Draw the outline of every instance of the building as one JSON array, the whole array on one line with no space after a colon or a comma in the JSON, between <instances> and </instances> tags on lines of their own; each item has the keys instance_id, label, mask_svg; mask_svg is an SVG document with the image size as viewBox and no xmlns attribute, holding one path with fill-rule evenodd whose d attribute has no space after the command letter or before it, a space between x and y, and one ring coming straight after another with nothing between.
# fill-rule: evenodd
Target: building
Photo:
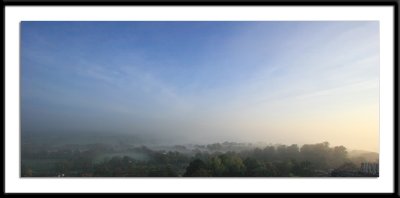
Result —
<instances>
[{"instance_id":1,"label":"building","mask_svg":"<svg viewBox=\"0 0 400 198\"><path fill-rule=\"evenodd\" d=\"M365 174L377 176L379 175L379 163L377 163L365 162L361 164L360 171L361 172Z\"/></svg>"}]
</instances>

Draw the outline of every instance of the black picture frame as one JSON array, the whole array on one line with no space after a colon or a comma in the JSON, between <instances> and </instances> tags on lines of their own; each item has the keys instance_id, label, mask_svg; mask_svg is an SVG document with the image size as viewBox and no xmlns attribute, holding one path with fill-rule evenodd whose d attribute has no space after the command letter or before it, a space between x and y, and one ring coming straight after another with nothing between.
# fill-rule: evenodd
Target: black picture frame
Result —
<instances>
[{"instance_id":1,"label":"black picture frame","mask_svg":"<svg viewBox=\"0 0 400 198\"><path fill-rule=\"evenodd\" d=\"M256 6L355 6L380 6L382 5L394 7L394 67L394 113L394 155L395 153L394 159L395 175L393 183L395 188L393 193L352 193L348 195L372 195L399 196L399 163L399 134L399 121L398 114L399 108L398 104L399 98L398 88L399 82L399 63L398 58L400 55L398 50L399 42L399 20L400 16L398 11L399 1L395 0L382 0L368 1L356 0L348 1L344 0L326 1L278 0L257 0L243 1L221 0L214 1L210 0L189 0L183 0L179 1L173 0L116 0L112 1L88 0L61 0L57 1L45 0L37 0L33 1L25 0L5 0L3 7L3 44L6 40L5 35L5 7L10 6L34 6L38 5L43 6L118 6L124 5L139 6L169 6L171 5L178 6L245 6L249 5ZM5 192L6 181L4 176L3 195L26 194L28 193L11 193ZM290 195L295 195L298 193L265 193L265 195L279 195L285 196ZM326 195L326 193L299 193L306 196L314 195L315 196ZM5 145L3 148L3 175L5 175ZM5 69L7 66L5 63L5 59L3 59L3 71L5 76ZM63 193L37 193L42 195L47 194L57 195ZM192 195L196 193L179 193L179 195ZM348 194L346 193L331 193L337 196ZM147 195L160 195L156 193L144 193ZM142 193L130 193L128 194L145 195ZM5 132L3 135L3 144L5 144ZM81 193L68 193L73 195L83 194ZM89 193L97 196L99 193ZM211 193L201 193L206 196ZM3 50L5 53L5 45L3 45ZM102 194L115 194L113 193L100 193ZM170 194L176 196L175 192ZM224 193L222 194L230 195L230 193ZM254 193L258 195L264 195L264 194ZM238 193L243 195L248 193ZM125 195L127 193L120 193Z\"/></svg>"}]
</instances>

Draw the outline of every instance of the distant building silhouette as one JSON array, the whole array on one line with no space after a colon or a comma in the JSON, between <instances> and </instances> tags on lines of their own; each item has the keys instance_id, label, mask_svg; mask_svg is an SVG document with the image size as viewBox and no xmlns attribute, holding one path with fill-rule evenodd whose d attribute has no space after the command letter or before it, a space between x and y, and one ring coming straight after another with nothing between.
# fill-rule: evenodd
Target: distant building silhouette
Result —
<instances>
[{"instance_id":1,"label":"distant building silhouette","mask_svg":"<svg viewBox=\"0 0 400 198\"><path fill-rule=\"evenodd\" d=\"M361 164L360 172L367 174L375 175L379 175L379 163L375 163L365 162Z\"/></svg>"}]
</instances>

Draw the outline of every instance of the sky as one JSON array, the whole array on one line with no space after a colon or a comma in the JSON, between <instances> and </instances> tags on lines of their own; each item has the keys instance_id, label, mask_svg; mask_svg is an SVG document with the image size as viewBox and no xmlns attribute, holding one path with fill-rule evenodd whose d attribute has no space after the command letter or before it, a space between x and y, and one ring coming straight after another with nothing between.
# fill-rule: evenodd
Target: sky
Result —
<instances>
[{"instance_id":1,"label":"sky","mask_svg":"<svg viewBox=\"0 0 400 198\"><path fill-rule=\"evenodd\" d=\"M21 90L21 128L23 133L33 132L58 133L122 133L147 135L173 140L178 143L212 143L220 141L259 142L290 144L320 143L327 140L332 145L343 145L349 148L379 152L379 21L232 21L185 21L79 22L45 22L23 21L21 25Z\"/></svg>"}]
</instances>

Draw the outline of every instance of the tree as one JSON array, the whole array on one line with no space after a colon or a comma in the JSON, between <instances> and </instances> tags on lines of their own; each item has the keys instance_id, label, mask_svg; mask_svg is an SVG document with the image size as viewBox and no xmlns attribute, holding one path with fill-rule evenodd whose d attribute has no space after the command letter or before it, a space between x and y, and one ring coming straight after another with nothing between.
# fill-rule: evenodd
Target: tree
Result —
<instances>
[{"instance_id":1,"label":"tree","mask_svg":"<svg viewBox=\"0 0 400 198\"><path fill-rule=\"evenodd\" d=\"M246 158L244 162L246 169L245 177L246 176L257 176L258 170L259 172L260 167L262 167L262 165L259 161L254 158L248 158L250 157Z\"/></svg>"},{"instance_id":2,"label":"tree","mask_svg":"<svg viewBox=\"0 0 400 198\"><path fill-rule=\"evenodd\" d=\"M328 142L322 142L324 143L314 144L310 145L310 144L303 145L300 150L302 160L305 161L312 163L315 168L320 169L327 169L328 167L328 160L331 153L330 151L329 144Z\"/></svg>"},{"instance_id":3,"label":"tree","mask_svg":"<svg viewBox=\"0 0 400 198\"><path fill-rule=\"evenodd\" d=\"M274 166L276 170L276 176L285 177L291 176L291 172L294 165L291 160L285 160L287 161L282 161L273 163Z\"/></svg>"},{"instance_id":4,"label":"tree","mask_svg":"<svg viewBox=\"0 0 400 198\"><path fill-rule=\"evenodd\" d=\"M337 146L333 148L332 153L331 159L330 162L331 167L336 168L347 161L348 161L347 153L348 155L348 153L345 147L343 146Z\"/></svg>"},{"instance_id":5,"label":"tree","mask_svg":"<svg viewBox=\"0 0 400 198\"><path fill-rule=\"evenodd\" d=\"M220 157L225 168L225 172L224 172L223 176L243 176L245 173L246 169L241 158L234 153L232 152L228 152L228 153L221 155L220 156Z\"/></svg>"},{"instance_id":6,"label":"tree","mask_svg":"<svg viewBox=\"0 0 400 198\"><path fill-rule=\"evenodd\" d=\"M222 149L222 145L219 143L213 143L215 144L211 144L207 145L207 148L212 151L220 151Z\"/></svg>"},{"instance_id":7,"label":"tree","mask_svg":"<svg viewBox=\"0 0 400 198\"><path fill-rule=\"evenodd\" d=\"M205 163L201 160L200 159L196 159L191 162L190 163L186 170L186 171L183 176L186 177L207 177L212 176L210 172L207 168Z\"/></svg>"},{"instance_id":8,"label":"tree","mask_svg":"<svg viewBox=\"0 0 400 198\"><path fill-rule=\"evenodd\" d=\"M221 159L218 156L214 156L210 158L208 162L208 165L210 168L213 176L222 176L226 170L226 169Z\"/></svg>"},{"instance_id":9,"label":"tree","mask_svg":"<svg viewBox=\"0 0 400 198\"><path fill-rule=\"evenodd\" d=\"M298 160L299 158L300 149L299 148L297 144L292 144L291 146L287 147L287 157L288 159L286 160Z\"/></svg>"},{"instance_id":10,"label":"tree","mask_svg":"<svg viewBox=\"0 0 400 198\"><path fill-rule=\"evenodd\" d=\"M268 146L266 147L265 147L263 151L263 155L261 159L268 161L270 161L275 160L276 156L276 150L274 146Z\"/></svg>"},{"instance_id":11,"label":"tree","mask_svg":"<svg viewBox=\"0 0 400 198\"><path fill-rule=\"evenodd\" d=\"M171 166L167 165L165 166L152 166L148 174L148 176L153 177L176 177L177 175L177 173L176 172L172 170Z\"/></svg>"},{"instance_id":12,"label":"tree","mask_svg":"<svg viewBox=\"0 0 400 198\"><path fill-rule=\"evenodd\" d=\"M314 174L315 167L314 166L310 161L303 161L300 163L295 163L293 167L293 173L295 176L308 177L313 176Z\"/></svg>"}]
</instances>

